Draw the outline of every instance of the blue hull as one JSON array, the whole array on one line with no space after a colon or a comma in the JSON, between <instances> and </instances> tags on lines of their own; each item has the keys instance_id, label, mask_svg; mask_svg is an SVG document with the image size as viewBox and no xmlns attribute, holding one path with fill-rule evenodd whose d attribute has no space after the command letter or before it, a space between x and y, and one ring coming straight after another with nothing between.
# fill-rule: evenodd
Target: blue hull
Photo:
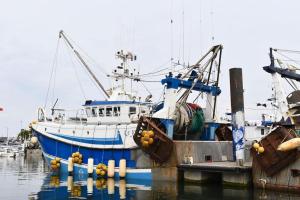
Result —
<instances>
[{"instance_id":1,"label":"blue hull","mask_svg":"<svg viewBox=\"0 0 300 200\"><path fill-rule=\"evenodd\" d=\"M135 161L131 159L131 149L96 149L76 146L50 138L34 130L33 131L34 135L37 136L38 140L40 144L45 158L48 164L50 164L50 162L53 158L57 157L61 158L61 166L58 173L68 174L68 169L67 167L68 159L73 153L78 151L82 154L83 158L83 162L81 165L75 164L73 171L74 175L82 176L82 178L87 177L87 161L90 156L94 159L94 165L101 163L108 164L108 160L115 160L115 167L118 168L120 159L126 159L126 164L127 168L126 179L136 179L151 180L152 178L151 169L137 169ZM116 179L119 177L118 170L116 170L115 175ZM96 177L95 171L93 176Z\"/></svg>"}]
</instances>

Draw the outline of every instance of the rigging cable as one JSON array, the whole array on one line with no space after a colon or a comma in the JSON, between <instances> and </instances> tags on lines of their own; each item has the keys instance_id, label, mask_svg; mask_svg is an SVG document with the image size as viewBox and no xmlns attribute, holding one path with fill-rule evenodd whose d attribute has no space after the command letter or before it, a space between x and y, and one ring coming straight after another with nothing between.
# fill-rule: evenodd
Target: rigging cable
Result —
<instances>
[{"instance_id":1,"label":"rigging cable","mask_svg":"<svg viewBox=\"0 0 300 200\"><path fill-rule=\"evenodd\" d=\"M59 58L59 52L57 55L57 61L55 67L54 65L54 70L53 75L54 73L53 77L53 81L52 96L51 98L52 104L56 104L54 102L55 97L54 99L55 93L55 89L56 81L56 77L57 69L59 65L58 63L60 59Z\"/></svg>"},{"instance_id":2,"label":"rigging cable","mask_svg":"<svg viewBox=\"0 0 300 200\"><path fill-rule=\"evenodd\" d=\"M173 56L173 42L174 38L172 37L174 37L173 30L173 21L174 23L173 18L173 0L171 0L170 17L170 30L171 34L170 39L170 58L171 56L170 61L171 66L172 66Z\"/></svg>"},{"instance_id":3,"label":"rigging cable","mask_svg":"<svg viewBox=\"0 0 300 200\"><path fill-rule=\"evenodd\" d=\"M168 61L165 62L158 67L157 67L152 71L147 73L141 74L139 74L139 76L143 76L151 74L155 74L162 71L166 70L171 69L171 67L167 67L160 69L160 68L164 66L170 62L169 58ZM159 69L161 70L158 70ZM157 70L159 71L156 71Z\"/></svg>"},{"instance_id":4,"label":"rigging cable","mask_svg":"<svg viewBox=\"0 0 300 200\"><path fill-rule=\"evenodd\" d=\"M54 71L55 66L57 63L57 58L59 43L59 39L58 39L55 52L54 57L52 64L51 72L50 74L50 78L48 83L48 87L47 89L45 101L44 105L44 109L46 108L48 100L49 93L51 85L51 82Z\"/></svg>"},{"instance_id":5,"label":"rigging cable","mask_svg":"<svg viewBox=\"0 0 300 200\"><path fill-rule=\"evenodd\" d=\"M183 6L182 15L182 44L183 48L182 46L183 52L183 64L185 64L185 18L184 14L185 16L184 10L185 12L184 8L185 10L184 5L184 0L182 0L182 8Z\"/></svg>"},{"instance_id":6,"label":"rigging cable","mask_svg":"<svg viewBox=\"0 0 300 200\"><path fill-rule=\"evenodd\" d=\"M280 55L284 57L297 64L300 65L299 61L298 63L297 60L295 60L277 51L274 52L276 52Z\"/></svg>"},{"instance_id":7,"label":"rigging cable","mask_svg":"<svg viewBox=\"0 0 300 200\"><path fill-rule=\"evenodd\" d=\"M101 65L96 62L95 59L94 59L90 56L89 55L85 50L84 52L84 49L79 46L73 39L72 41L72 38L64 32L64 33L67 37L72 43L72 45L77 47L78 49L78 51L79 49L82 57L82 53L84 55L94 63L95 65L100 71L102 73L106 76L109 75L103 67L101 67Z\"/></svg>"},{"instance_id":8,"label":"rigging cable","mask_svg":"<svg viewBox=\"0 0 300 200\"><path fill-rule=\"evenodd\" d=\"M72 66L74 70L76 78L79 84L80 89L85 100L87 100L83 87L80 80L76 69L75 64L73 61L69 47L68 49L66 45L65 47L65 48L68 53L70 60L72 64ZM67 41L64 41L65 43L67 46L66 42Z\"/></svg>"},{"instance_id":9,"label":"rigging cable","mask_svg":"<svg viewBox=\"0 0 300 200\"><path fill-rule=\"evenodd\" d=\"M211 0L211 9L210 13L211 17L211 38L212 42L211 40L212 44L213 44L215 38L214 33L214 8L213 10L214 6L214 2L215 1Z\"/></svg>"},{"instance_id":10,"label":"rigging cable","mask_svg":"<svg viewBox=\"0 0 300 200\"><path fill-rule=\"evenodd\" d=\"M140 81L141 85L145 88L148 93L153 96L151 92L142 81Z\"/></svg>"},{"instance_id":11,"label":"rigging cable","mask_svg":"<svg viewBox=\"0 0 300 200\"><path fill-rule=\"evenodd\" d=\"M100 92L105 94L105 90L101 88L101 84L99 87L98 83L97 85L94 79L93 81L92 75L89 73L88 72L88 76L93 84L94 84L97 89L101 91ZM76 59L79 64L85 68L87 68L82 61L81 58L80 59L77 55ZM70 50L75 52L74 49L71 48L70 45L67 45L68 43L69 42L65 41L65 44L68 46Z\"/></svg>"}]
</instances>

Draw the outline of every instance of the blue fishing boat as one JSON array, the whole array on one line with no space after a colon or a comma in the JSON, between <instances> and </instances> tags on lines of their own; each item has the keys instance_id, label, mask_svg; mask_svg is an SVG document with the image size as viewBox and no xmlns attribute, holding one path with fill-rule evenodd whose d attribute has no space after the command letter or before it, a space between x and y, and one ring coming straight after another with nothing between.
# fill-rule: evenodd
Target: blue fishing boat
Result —
<instances>
[{"instance_id":1,"label":"blue fishing boat","mask_svg":"<svg viewBox=\"0 0 300 200\"><path fill-rule=\"evenodd\" d=\"M78 59L105 95L105 99L101 101L87 100L77 112L75 116L69 117L65 114L66 110L55 108L56 101L48 116L44 108L38 108L38 120L31 123L33 133L40 144L45 158L52 169L61 173L70 173L93 176L98 175L134 179L152 180L155 168L168 161L174 151L173 140L215 140L216 131L220 126L227 134L231 130L217 118L217 97L221 92L219 81L222 45L213 46L195 65L180 65L180 69L168 71L161 80L163 95L163 100L154 104L151 100L151 94L145 98L139 97L137 93L132 90L133 81L142 81L141 76L135 69L131 67L130 63L136 60L136 56L130 52L120 51L116 53L116 58L122 60L109 76L113 83L112 89L106 90L89 67L80 54L74 47L66 35L61 31L60 36L74 53ZM206 107L200 106L197 101L203 98L206 102Z\"/></svg>"},{"instance_id":2,"label":"blue fishing boat","mask_svg":"<svg viewBox=\"0 0 300 200\"><path fill-rule=\"evenodd\" d=\"M113 81L113 87L109 90L105 90L103 86L93 73L81 56L74 48L62 30L59 37L64 39L91 76L102 90L106 98L102 101L88 100L84 103L82 107L76 111L76 116L70 117L66 117L66 110L53 108L48 116L44 108L38 108L38 119L31 124L33 132L41 146L45 158L50 165L52 160L56 158L60 158L60 164L59 169L61 173L67 173L68 161L72 154L79 152L81 158L74 162L74 173L87 173L88 163L88 158L93 158L94 169L100 163L107 165L109 160L114 160L115 176L118 176L120 159L126 160L126 173L128 178L139 179L151 179L151 169L138 168L135 158L137 147L133 139L133 135L136 129L137 121L141 115L149 115L152 104L149 97L143 101L138 97L136 92L132 90L132 81L139 79L135 70L128 64L136 60L136 56L130 52L120 51L116 52L116 58L122 61L113 71L110 77ZM129 81L130 86L126 85Z\"/></svg>"}]
</instances>

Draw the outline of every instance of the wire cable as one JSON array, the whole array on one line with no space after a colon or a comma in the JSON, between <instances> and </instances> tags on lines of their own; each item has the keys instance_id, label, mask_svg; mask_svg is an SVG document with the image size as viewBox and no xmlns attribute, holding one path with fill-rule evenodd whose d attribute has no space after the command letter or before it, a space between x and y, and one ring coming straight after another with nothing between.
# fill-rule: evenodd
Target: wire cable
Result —
<instances>
[{"instance_id":1,"label":"wire cable","mask_svg":"<svg viewBox=\"0 0 300 200\"><path fill-rule=\"evenodd\" d=\"M48 84L48 88L47 89L45 101L44 105L44 109L46 108L48 100L49 92L50 92L51 82L53 76L55 65L57 64L57 60L58 50L60 40L58 39L55 52L54 57L52 62L52 66L51 70L50 77Z\"/></svg>"}]
</instances>

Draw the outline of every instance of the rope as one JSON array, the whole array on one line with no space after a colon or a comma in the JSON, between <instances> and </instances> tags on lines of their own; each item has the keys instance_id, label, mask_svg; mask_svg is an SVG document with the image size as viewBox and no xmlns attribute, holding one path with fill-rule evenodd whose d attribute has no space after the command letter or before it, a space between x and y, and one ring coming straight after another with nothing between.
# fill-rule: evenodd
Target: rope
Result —
<instances>
[{"instance_id":1,"label":"rope","mask_svg":"<svg viewBox=\"0 0 300 200\"><path fill-rule=\"evenodd\" d=\"M149 89L145 86L145 85L142 81L140 82L141 84L146 90L151 96L152 94Z\"/></svg>"},{"instance_id":2,"label":"rope","mask_svg":"<svg viewBox=\"0 0 300 200\"><path fill-rule=\"evenodd\" d=\"M290 57L283 54L277 51L275 52L282 56L297 64L300 65L300 63L298 62L296 62L298 61L291 58ZM298 67L298 69L299 69L299 68Z\"/></svg>"},{"instance_id":3,"label":"rope","mask_svg":"<svg viewBox=\"0 0 300 200\"><path fill-rule=\"evenodd\" d=\"M75 63L73 61L70 50L69 48L66 48L67 45L65 40L64 39L65 45L66 43L65 49L67 50L70 60L72 64L72 66L74 70L76 78L79 84L80 89L85 100L87 100L86 96L84 92L84 90L78 75L77 71L75 67Z\"/></svg>"},{"instance_id":4,"label":"rope","mask_svg":"<svg viewBox=\"0 0 300 200\"><path fill-rule=\"evenodd\" d=\"M104 146L106 144L106 140L107 130L107 125L105 131ZM104 147L102 150L102 156L101 163L103 163L104 153Z\"/></svg>"},{"instance_id":5,"label":"rope","mask_svg":"<svg viewBox=\"0 0 300 200\"><path fill-rule=\"evenodd\" d=\"M174 38L172 37L174 37L173 30L173 0L171 0L170 11L170 58L171 62L170 62L172 66L173 56L173 42Z\"/></svg>"},{"instance_id":6,"label":"rope","mask_svg":"<svg viewBox=\"0 0 300 200\"><path fill-rule=\"evenodd\" d=\"M111 158L114 158L114 150L115 140L117 132L119 132L119 131L117 127L119 125L116 125L116 127L114 137L113 141L112 150Z\"/></svg>"},{"instance_id":7,"label":"rope","mask_svg":"<svg viewBox=\"0 0 300 200\"><path fill-rule=\"evenodd\" d=\"M161 69L160 68L163 66L164 66L170 62L170 58L167 62L165 62L158 67L156 68L152 71L148 73L140 74L140 76L144 76L158 73L165 70L169 70L172 68L170 67L166 67ZM161 70L155 71L158 69L159 69Z\"/></svg>"},{"instance_id":8,"label":"rope","mask_svg":"<svg viewBox=\"0 0 300 200\"><path fill-rule=\"evenodd\" d=\"M59 43L60 40L58 39L55 52L53 60L52 65L50 76L49 83L48 81L48 86L45 100L44 109L46 108L48 100L49 93L51 84L52 77L54 72L54 69L57 63L57 59Z\"/></svg>"},{"instance_id":9,"label":"rope","mask_svg":"<svg viewBox=\"0 0 300 200\"><path fill-rule=\"evenodd\" d=\"M80 49L80 53L81 52L92 61L93 61L96 67L98 68L98 67L100 68L100 72L104 74L106 77L108 74L104 68L102 68L91 56L90 57L88 53L84 51L85 50L81 48L71 37L64 32L64 33L67 37L72 43L72 45L78 47L76 48Z\"/></svg>"}]
</instances>

